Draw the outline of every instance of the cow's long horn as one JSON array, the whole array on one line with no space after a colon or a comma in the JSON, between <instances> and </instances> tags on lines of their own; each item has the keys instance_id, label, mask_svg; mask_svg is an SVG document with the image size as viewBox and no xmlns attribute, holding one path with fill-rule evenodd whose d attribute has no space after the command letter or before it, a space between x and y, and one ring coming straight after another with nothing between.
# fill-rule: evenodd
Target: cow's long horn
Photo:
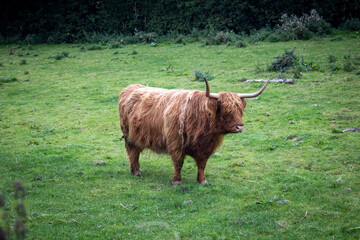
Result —
<instances>
[{"instance_id":1,"label":"cow's long horn","mask_svg":"<svg viewBox=\"0 0 360 240\"><path fill-rule=\"evenodd\" d=\"M206 84L206 97L218 99L219 98L219 94L214 93L210 93L210 90L208 82L206 78L204 76L204 80Z\"/></svg>"},{"instance_id":2,"label":"cow's long horn","mask_svg":"<svg viewBox=\"0 0 360 240\"><path fill-rule=\"evenodd\" d=\"M238 93L238 96L241 98L252 98L257 96L261 94L265 89L270 80L267 80L267 81L264 85L259 91L252 93L248 94Z\"/></svg>"}]
</instances>

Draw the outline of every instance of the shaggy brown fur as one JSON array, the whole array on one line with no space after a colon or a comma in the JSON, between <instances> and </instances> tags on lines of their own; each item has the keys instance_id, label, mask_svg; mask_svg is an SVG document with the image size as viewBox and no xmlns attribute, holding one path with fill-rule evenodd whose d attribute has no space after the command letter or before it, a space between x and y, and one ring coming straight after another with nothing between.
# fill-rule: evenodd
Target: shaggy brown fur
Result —
<instances>
[{"instance_id":1,"label":"shaggy brown fur","mask_svg":"<svg viewBox=\"0 0 360 240\"><path fill-rule=\"evenodd\" d=\"M176 90L169 90L157 88L153 88L140 85L130 85L121 92L119 102L120 125L125 139L125 144L130 163L131 174L140 176L139 155L143 149L148 148L156 152L169 154L172 158L175 170L172 180L174 185L181 184L181 169L186 155L193 157L197 164L198 168L197 183L206 183L204 171L208 159L221 144L225 134L240 132L243 126L242 117L246 104L246 100L234 93L224 92L219 93L219 98L217 99L206 97L204 91Z\"/></svg>"}]
</instances>

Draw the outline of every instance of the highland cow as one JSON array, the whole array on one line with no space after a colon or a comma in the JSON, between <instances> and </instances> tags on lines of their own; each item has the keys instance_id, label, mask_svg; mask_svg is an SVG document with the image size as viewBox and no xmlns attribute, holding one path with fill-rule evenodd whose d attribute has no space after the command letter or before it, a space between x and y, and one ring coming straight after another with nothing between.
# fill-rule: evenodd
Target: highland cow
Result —
<instances>
[{"instance_id":1,"label":"highland cow","mask_svg":"<svg viewBox=\"0 0 360 240\"><path fill-rule=\"evenodd\" d=\"M148 87L136 84L123 89L119 98L119 107L120 123L130 164L130 170L132 175L137 176L141 176L139 160L139 156L143 149L147 148L159 153L166 153L170 155L172 159L174 167L174 173L172 179L173 186L181 184L181 171L184 161L186 155L193 157L198 167L197 182L201 184L206 183L204 172L208 159L221 144L225 134L242 132L243 126L242 118L246 104L245 98L251 98L260 95L266 87L269 81L257 92L249 94L241 94L228 92L210 93L209 86L205 78L206 87L206 91L188 90L169 90L165 89Z\"/></svg>"}]
</instances>

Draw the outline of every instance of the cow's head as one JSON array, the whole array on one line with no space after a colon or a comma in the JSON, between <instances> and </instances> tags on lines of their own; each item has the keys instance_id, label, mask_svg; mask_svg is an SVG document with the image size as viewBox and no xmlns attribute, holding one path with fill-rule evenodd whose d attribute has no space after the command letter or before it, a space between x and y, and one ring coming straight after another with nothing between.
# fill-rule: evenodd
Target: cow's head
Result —
<instances>
[{"instance_id":1,"label":"cow's head","mask_svg":"<svg viewBox=\"0 0 360 240\"><path fill-rule=\"evenodd\" d=\"M248 94L226 92L214 93L210 93L208 82L206 79L204 79L206 84L206 95L209 99L207 102L207 108L213 116L214 122L218 131L225 134L228 133L235 133L242 132L243 126L242 115L243 117L245 106L246 108L246 102L245 98L251 98L255 97L259 95L263 92L267 85L269 81L269 79L260 90L254 93Z\"/></svg>"}]
</instances>

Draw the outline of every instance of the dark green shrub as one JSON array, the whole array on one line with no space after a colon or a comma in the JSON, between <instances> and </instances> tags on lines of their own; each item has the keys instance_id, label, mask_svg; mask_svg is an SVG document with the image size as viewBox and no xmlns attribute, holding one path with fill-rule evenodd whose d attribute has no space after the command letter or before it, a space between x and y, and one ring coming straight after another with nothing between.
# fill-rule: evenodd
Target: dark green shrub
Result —
<instances>
[{"instance_id":1,"label":"dark green shrub","mask_svg":"<svg viewBox=\"0 0 360 240\"><path fill-rule=\"evenodd\" d=\"M351 54L348 54L343 56L344 60L349 61L351 60Z\"/></svg>"},{"instance_id":2,"label":"dark green shrub","mask_svg":"<svg viewBox=\"0 0 360 240\"><path fill-rule=\"evenodd\" d=\"M285 50L285 52L280 56L276 56L275 59L276 59L269 67L269 71L275 71L279 74L283 75L286 73L294 74L293 75L294 78L300 78L301 74L301 72L312 71L318 71L320 68L320 66L316 64L311 62L307 62L302 58L298 58L294 53L295 49L292 50Z\"/></svg>"},{"instance_id":3,"label":"dark green shrub","mask_svg":"<svg viewBox=\"0 0 360 240\"><path fill-rule=\"evenodd\" d=\"M100 50L103 48L99 45L91 45L87 47L86 50L90 50L91 51L96 50Z\"/></svg>"},{"instance_id":4,"label":"dark green shrub","mask_svg":"<svg viewBox=\"0 0 360 240\"><path fill-rule=\"evenodd\" d=\"M205 41L205 45L217 45L226 44L227 46L246 47L246 43L245 42L241 37L240 35L236 34L233 32L228 32L220 31L218 32L209 32Z\"/></svg>"},{"instance_id":5,"label":"dark green shrub","mask_svg":"<svg viewBox=\"0 0 360 240\"><path fill-rule=\"evenodd\" d=\"M111 49L116 49L122 47L123 42L122 41L122 40L118 41L111 41L106 44L106 48Z\"/></svg>"},{"instance_id":6,"label":"dark green shrub","mask_svg":"<svg viewBox=\"0 0 360 240\"><path fill-rule=\"evenodd\" d=\"M26 65L26 63L27 63L25 59L23 59L20 61L20 65Z\"/></svg>"},{"instance_id":7,"label":"dark green shrub","mask_svg":"<svg viewBox=\"0 0 360 240\"><path fill-rule=\"evenodd\" d=\"M296 32L290 31L285 31L275 30L275 32L270 35L269 34L268 41L273 42L283 42L290 41L298 39L298 35L297 37Z\"/></svg>"},{"instance_id":8,"label":"dark green shrub","mask_svg":"<svg viewBox=\"0 0 360 240\"><path fill-rule=\"evenodd\" d=\"M340 66L334 63L330 63L329 66L330 70L333 72L337 72L342 68Z\"/></svg>"},{"instance_id":9,"label":"dark green shrub","mask_svg":"<svg viewBox=\"0 0 360 240\"><path fill-rule=\"evenodd\" d=\"M123 40L124 44L135 44L140 43L140 41L138 37L133 35L126 35L128 36L124 36L122 40Z\"/></svg>"},{"instance_id":10,"label":"dark green shrub","mask_svg":"<svg viewBox=\"0 0 360 240\"><path fill-rule=\"evenodd\" d=\"M208 80L210 80L214 79L214 75L213 77L210 73L206 72L204 75L203 73L199 71L195 71L195 75L193 80L195 81L199 81L200 82L204 81L204 77L205 78Z\"/></svg>"},{"instance_id":11,"label":"dark green shrub","mask_svg":"<svg viewBox=\"0 0 360 240\"><path fill-rule=\"evenodd\" d=\"M35 34L28 34L25 39L25 41L28 45L31 44L38 44L43 42L43 39L39 36Z\"/></svg>"},{"instance_id":12,"label":"dark green shrub","mask_svg":"<svg viewBox=\"0 0 360 240\"><path fill-rule=\"evenodd\" d=\"M275 33L273 33L269 35L267 39L269 42L277 42L281 41L279 34Z\"/></svg>"},{"instance_id":13,"label":"dark green shrub","mask_svg":"<svg viewBox=\"0 0 360 240\"><path fill-rule=\"evenodd\" d=\"M270 67L269 68L270 71L282 72L286 72L288 70L292 67L295 66L298 60L298 58L294 53L295 50L285 50L285 54L284 52L282 56L276 56L275 59L277 59L273 62L272 62Z\"/></svg>"},{"instance_id":14,"label":"dark green shrub","mask_svg":"<svg viewBox=\"0 0 360 240\"><path fill-rule=\"evenodd\" d=\"M55 32L57 31L50 33L46 39L46 43L51 44L55 44L68 43L72 42L70 35L65 34L61 32Z\"/></svg>"},{"instance_id":15,"label":"dark green shrub","mask_svg":"<svg viewBox=\"0 0 360 240\"><path fill-rule=\"evenodd\" d=\"M344 24L342 28L345 30L352 31L360 31L360 19L358 18L349 18L351 19L347 19Z\"/></svg>"},{"instance_id":16,"label":"dark green shrub","mask_svg":"<svg viewBox=\"0 0 360 240\"><path fill-rule=\"evenodd\" d=\"M215 34L212 32L210 32L207 37L205 41L205 45L219 45L221 43L217 37L216 39L216 34Z\"/></svg>"},{"instance_id":17,"label":"dark green shrub","mask_svg":"<svg viewBox=\"0 0 360 240\"><path fill-rule=\"evenodd\" d=\"M157 34L155 32L151 32L147 33L142 31L137 32L136 30L135 34L135 38L136 37L138 38L140 42L147 43L156 42L156 40Z\"/></svg>"},{"instance_id":18,"label":"dark green shrub","mask_svg":"<svg viewBox=\"0 0 360 240\"><path fill-rule=\"evenodd\" d=\"M69 56L69 52L65 51L62 52L50 57L51 58L56 60L60 60L64 58Z\"/></svg>"},{"instance_id":19,"label":"dark green shrub","mask_svg":"<svg viewBox=\"0 0 360 240\"><path fill-rule=\"evenodd\" d=\"M229 32L225 32L222 31L218 32L217 31L215 38L217 42L221 44L222 43L224 44L230 41L231 41L230 33Z\"/></svg>"},{"instance_id":20,"label":"dark green shrub","mask_svg":"<svg viewBox=\"0 0 360 240\"><path fill-rule=\"evenodd\" d=\"M246 42L241 40L236 40L238 41L235 41L233 45L237 47L242 48L247 47L247 46Z\"/></svg>"},{"instance_id":21,"label":"dark green shrub","mask_svg":"<svg viewBox=\"0 0 360 240\"><path fill-rule=\"evenodd\" d=\"M335 56L331 55L329 55L328 58L329 63L335 63L337 60Z\"/></svg>"},{"instance_id":22,"label":"dark green shrub","mask_svg":"<svg viewBox=\"0 0 360 240\"><path fill-rule=\"evenodd\" d=\"M254 43L268 39L273 32L270 27L264 27L266 28L262 28L256 31L251 31L250 34L250 38L252 43Z\"/></svg>"},{"instance_id":23,"label":"dark green shrub","mask_svg":"<svg viewBox=\"0 0 360 240\"><path fill-rule=\"evenodd\" d=\"M340 35L338 35L333 38L329 40L331 41L342 41L345 39Z\"/></svg>"},{"instance_id":24,"label":"dark green shrub","mask_svg":"<svg viewBox=\"0 0 360 240\"><path fill-rule=\"evenodd\" d=\"M181 44L185 45L186 44L185 35L181 34L178 35L177 34L175 39L173 39L173 42L177 44Z\"/></svg>"},{"instance_id":25,"label":"dark green shrub","mask_svg":"<svg viewBox=\"0 0 360 240\"><path fill-rule=\"evenodd\" d=\"M6 83L13 82L17 81L17 78L15 77L0 77L0 83Z\"/></svg>"},{"instance_id":26,"label":"dark green shrub","mask_svg":"<svg viewBox=\"0 0 360 240\"><path fill-rule=\"evenodd\" d=\"M207 33L205 30L200 30L196 28L193 28L190 34L189 35L189 42L197 42L201 41L202 36L203 37L206 37Z\"/></svg>"},{"instance_id":27,"label":"dark green shrub","mask_svg":"<svg viewBox=\"0 0 360 240\"><path fill-rule=\"evenodd\" d=\"M346 60L343 66L343 70L347 72L351 72L351 71L355 70L355 68L352 64L351 61L347 60Z\"/></svg>"}]
</instances>

